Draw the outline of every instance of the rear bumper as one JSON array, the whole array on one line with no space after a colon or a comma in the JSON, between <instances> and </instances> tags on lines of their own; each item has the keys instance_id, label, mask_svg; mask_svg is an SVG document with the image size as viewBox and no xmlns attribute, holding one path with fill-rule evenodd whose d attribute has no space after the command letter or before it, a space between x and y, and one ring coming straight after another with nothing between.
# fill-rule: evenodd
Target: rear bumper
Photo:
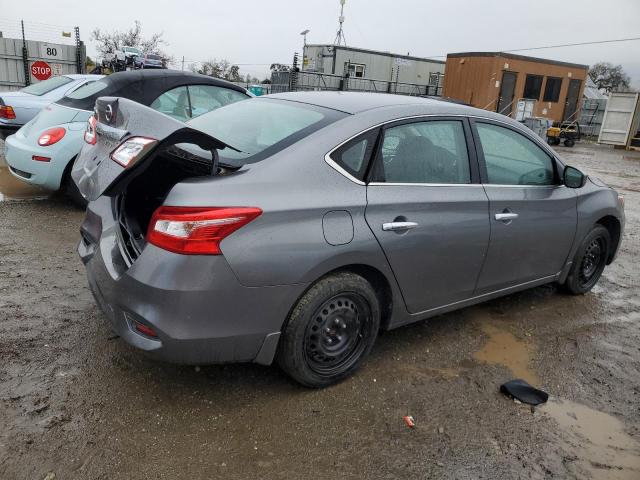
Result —
<instances>
[{"instance_id":1,"label":"rear bumper","mask_svg":"<svg viewBox=\"0 0 640 480\"><path fill-rule=\"evenodd\" d=\"M269 364L273 359L280 331L291 306L305 289L306 285L296 285L265 287L245 287L239 283L223 256L178 255L148 244L134 263L128 268L120 251L116 224L111 213L111 203L109 197L102 197L89 205L78 252L86 267L89 285L97 303L109 319L112 329L130 344L161 360L182 364L206 364L236 362L255 362ZM134 326L134 321L150 326L157 332L158 338L148 337L137 332Z\"/></svg>"},{"instance_id":2,"label":"rear bumper","mask_svg":"<svg viewBox=\"0 0 640 480\"><path fill-rule=\"evenodd\" d=\"M22 181L43 187L50 190L58 190L61 186L62 177L69 162L78 152L77 141L70 141L70 137L79 135L78 131L68 131L65 138L56 144L48 147L41 147L28 139L22 133L18 133L8 138L5 143L6 149L6 161L10 168L11 173ZM34 155L51 158L48 162L32 160Z\"/></svg>"}]
</instances>

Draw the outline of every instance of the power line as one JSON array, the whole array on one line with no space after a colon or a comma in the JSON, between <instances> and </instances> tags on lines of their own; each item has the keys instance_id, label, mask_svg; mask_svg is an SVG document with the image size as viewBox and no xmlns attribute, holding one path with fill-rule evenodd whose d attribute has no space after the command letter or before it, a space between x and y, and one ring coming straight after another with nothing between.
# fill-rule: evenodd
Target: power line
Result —
<instances>
[{"instance_id":1,"label":"power line","mask_svg":"<svg viewBox=\"0 0 640 480\"><path fill-rule=\"evenodd\" d=\"M526 51L548 49L558 48L565 47L580 46L601 44L621 42L631 41L635 41L640 40L640 37L632 37L630 38L607 40L584 42L564 44L545 46L526 48L513 49L507 50L500 50L500 52L507 53L522 51ZM447 55L436 55L425 57L428 58L446 58Z\"/></svg>"}]
</instances>

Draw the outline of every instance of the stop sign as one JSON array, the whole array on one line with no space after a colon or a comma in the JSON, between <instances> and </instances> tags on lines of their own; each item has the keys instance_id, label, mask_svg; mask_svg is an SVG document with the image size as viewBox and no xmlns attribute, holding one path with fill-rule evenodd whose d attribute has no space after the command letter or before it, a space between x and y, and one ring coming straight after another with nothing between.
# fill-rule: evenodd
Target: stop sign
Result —
<instances>
[{"instance_id":1,"label":"stop sign","mask_svg":"<svg viewBox=\"0 0 640 480\"><path fill-rule=\"evenodd\" d=\"M51 67L46 62L42 61L37 61L32 64L31 68L31 72L34 77L39 80L45 80L51 77L52 71Z\"/></svg>"}]
</instances>

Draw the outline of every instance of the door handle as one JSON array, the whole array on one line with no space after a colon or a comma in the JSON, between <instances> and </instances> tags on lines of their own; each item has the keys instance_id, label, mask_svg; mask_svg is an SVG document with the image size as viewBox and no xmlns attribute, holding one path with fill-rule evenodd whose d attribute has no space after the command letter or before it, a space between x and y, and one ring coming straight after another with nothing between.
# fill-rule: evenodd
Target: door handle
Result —
<instances>
[{"instance_id":1,"label":"door handle","mask_svg":"<svg viewBox=\"0 0 640 480\"><path fill-rule=\"evenodd\" d=\"M412 229L419 225L415 222L409 222L406 221L402 222L395 222L383 223L382 226L383 231L402 231Z\"/></svg>"},{"instance_id":2,"label":"door handle","mask_svg":"<svg viewBox=\"0 0 640 480\"><path fill-rule=\"evenodd\" d=\"M519 215L517 213L509 212L506 212L502 213L496 213L495 216L495 220L507 222L511 221L518 218Z\"/></svg>"}]
</instances>

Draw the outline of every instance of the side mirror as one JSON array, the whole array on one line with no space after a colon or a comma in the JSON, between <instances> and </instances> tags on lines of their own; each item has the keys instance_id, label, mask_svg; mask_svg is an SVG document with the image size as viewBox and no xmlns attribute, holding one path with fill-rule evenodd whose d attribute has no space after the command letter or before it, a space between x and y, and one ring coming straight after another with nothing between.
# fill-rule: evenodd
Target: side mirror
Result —
<instances>
[{"instance_id":1,"label":"side mirror","mask_svg":"<svg viewBox=\"0 0 640 480\"><path fill-rule=\"evenodd\" d=\"M570 188L579 188L583 187L586 181L586 175L576 168L569 166L565 166L563 174L563 181L564 185Z\"/></svg>"}]
</instances>

